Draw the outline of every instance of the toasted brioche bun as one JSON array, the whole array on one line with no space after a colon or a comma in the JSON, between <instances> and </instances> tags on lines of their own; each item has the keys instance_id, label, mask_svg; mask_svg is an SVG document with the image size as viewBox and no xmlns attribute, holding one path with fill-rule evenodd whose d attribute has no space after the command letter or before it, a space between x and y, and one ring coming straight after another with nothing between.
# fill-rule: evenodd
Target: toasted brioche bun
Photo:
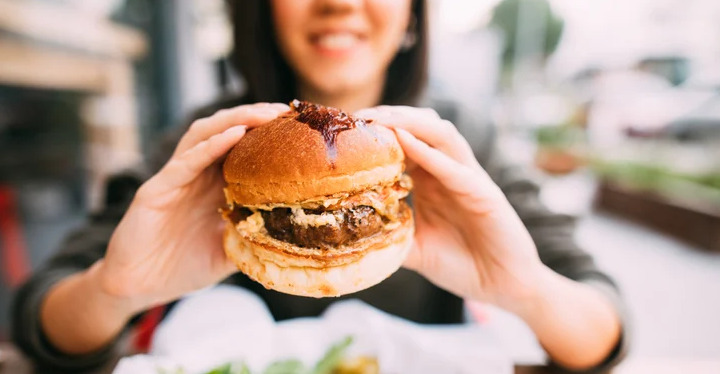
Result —
<instances>
[{"instance_id":1,"label":"toasted brioche bun","mask_svg":"<svg viewBox=\"0 0 720 374\"><path fill-rule=\"evenodd\" d=\"M312 297L334 297L363 290L381 282L395 272L403 263L411 246L414 230L412 215L406 219L396 228L354 244L352 249L336 250L315 250L297 247L262 234L254 234L240 231L228 223L225 231L224 242L225 253L237 265L238 269L267 288L294 295Z\"/></svg>"},{"instance_id":2,"label":"toasted brioche bun","mask_svg":"<svg viewBox=\"0 0 720 374\"><path fill-rule=\"evenodd\" d=\"M226 192L236 204L248 206L276 203L292 204L341 193L350 193L363 190L373 186L392 183L400 177L404 169L404 155L393 132L384 127L370 125L339 132L336 139L336 146L329 148L320 132L290 116L281 116L256 129L249 131L230 152L223 166L223 175L228 184Z\"/></svg>"}]
</instances>

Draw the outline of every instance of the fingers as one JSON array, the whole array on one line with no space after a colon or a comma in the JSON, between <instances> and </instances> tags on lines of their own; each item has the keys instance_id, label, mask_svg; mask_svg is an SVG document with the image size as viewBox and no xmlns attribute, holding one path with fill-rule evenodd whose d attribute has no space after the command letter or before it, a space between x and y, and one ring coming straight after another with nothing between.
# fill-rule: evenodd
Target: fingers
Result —
<instances>
[{"instance_id":1,"label":"fingers","mask_svg":"<svg viewBox=\"0 0 720 374\"><path fill-rule=\"evenodd\" d=\"M464 165L460 164L442 152L421 141L407 131L396 127L395 131L399 141L407 157L414 162L420 167L441 181L457 179L457 174L463 174Z\"/></svg>"},{"instance_id":2,"label":"fingers","mask_svg":"<svg viewBox=\"0 0 720 374\"><path fill-rule=\"evenodd\" d=\"M141 187L136 196L141 197L145 196L156 197L173 189L184 186L194 180L208 167L225 155L242 137L245 133L247 128L258 126L275 118L279 115L289 110L288 105L275 103L260 103L249 105L245 105L229 109L221 110L212 116L194 122L180 141L170 161L153 177Z\"/></svg>"},{"instance_id":3,"label":"fingers","mask_svg":"<svg viewBox=\"0 0 720 374\"><path fill-rule=\"evenodd\" d=\"M153 178L151 185L156 186L157 190L152 192L160 193L181 187L193 181L206 169L227 153L242 137L246 131L246 126L236 126L228 129L221 133L213 135L208 139L200 142L193 147L177 157L173 157Z\"/></svg>"},{"instance_id":4,"label":"fingers","mask_svg":"<svg viewBox=\"0 0 720 374\"><path fill-rule=\"evenodd\" d=\"M257 103L259 104L244 105L229 109L224 109L217 112L212 116L195 121L190 127L179 143L175 151L174 156L180 155L194 146L216 134L221 133L229 128L239 125L243 125L249 127L255 127L271 120L290 109L287 105L279 103Z\"/></svg>"},{"instance_id":5,"label":"fingers","mask_svg":"<svg viewBox=\"0 0 720 374\"><path fill-rule=\"evenodd\" d=\"M462 196L467 196L488 193L497 194L498 187L481 168L468 166L459 162L437 149L431 147L408 132L397 127L395 131L397 135L399 142L408 158L413 161L420 167L434 177L446 188Z\"/></svg>"},{"instance_id":6,"label":"fingers","mask_svg":"<svg viewBox=\"0 0 720 374\"><path fill-rule=\"evenodd\" d=\"M422 141L446 154L452 158L466 165L474 165L476 161L470 146L450 121L441 119L434 110L427 108L417 108L402 106L382 106L358 111L356 115L373 120L377 124L393 128L398 128L406 130Z\"/></svg>"}]
</instances>

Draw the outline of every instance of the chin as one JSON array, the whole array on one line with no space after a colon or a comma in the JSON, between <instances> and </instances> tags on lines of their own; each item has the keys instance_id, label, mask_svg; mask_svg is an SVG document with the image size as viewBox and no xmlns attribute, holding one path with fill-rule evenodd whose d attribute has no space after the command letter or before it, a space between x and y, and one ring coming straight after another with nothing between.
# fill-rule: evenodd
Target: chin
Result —
<instances>
[{"instance_id":1,"label":"chin","mask_svg":"<svg viewBox=\"0 0 720 374\"><path fill-rule=\"evenodd\" d=\"M368 86L368 82L376 81L371 74L361 72L363 67L343 66L334 66L323 69L323 76L312 77L312 86L327 96L341 96L348 92L356 92L364 90ZM383 77L381 76L376 80L382 81ZM344 110L347 108L340 108Z\"/></svg>"}]
</instances>

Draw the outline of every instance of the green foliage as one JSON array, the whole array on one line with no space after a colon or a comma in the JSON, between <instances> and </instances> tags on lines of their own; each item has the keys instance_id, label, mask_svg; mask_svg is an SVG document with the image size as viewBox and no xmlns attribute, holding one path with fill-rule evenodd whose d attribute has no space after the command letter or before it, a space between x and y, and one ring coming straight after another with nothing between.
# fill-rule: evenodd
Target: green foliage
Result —
<instances>
[{"instance_id":1,"label":"green foliage","mask_svg":"<svg viewBox=\"0 0 720 374\"><path fill-rule=\"evenodd\" d=\"M505 40L505 46L503 52L503 62L505 66L509 66L513 64L516 57L522 59L533 56L528 55L524 55L525 51L517 51L517 36L519 21L520 8L524 7L523 11L535 17L540 25L544 24L545 36L544 40L543 57L547 57L555 51L562 35L564 27L564 22L552 10L551 6L547 0L505 0L498 4L494 9L490 25L498 29L503 33Z\"/></svg>"},{"instance_id":2,"label":"green foliage","mask_svg":"<svg viewBox=\"0 0 720 374\"><path fill-rule=\"evenodd\" d=\"M556 148L567 148L585 141L585 133L582 129L575 126L567 125L560 125L558 126L547 126L539 128L535 130L535 137L538 145L545 147Z\"/></svg>"},{"instance_id":3,"label":"green foliage","mask_svg":"<svg viewBox=\"0 0 720 374\"><path fill-rule=\"evenodd\" d=\"M720 173L715 174L711 174L696 176L688 176L688 178L696 183L715 189L720 190Z\"/></svg>"},{"instance_id":4,"label":"green foliage","mask_svg":"<svg viewBox=\"0 0 720 374\"><path fill-rule=\"evenodd\" d=\"M720 191L720 173L690 174L679 172L662 165L633 162L615 162L599 160L593 163L593 169L600 175L607 179L616 181L639 188L651 190L656 190L661 189L669 183L675 181L691 183L714 190Z\"/></svg>"}]
</instances>

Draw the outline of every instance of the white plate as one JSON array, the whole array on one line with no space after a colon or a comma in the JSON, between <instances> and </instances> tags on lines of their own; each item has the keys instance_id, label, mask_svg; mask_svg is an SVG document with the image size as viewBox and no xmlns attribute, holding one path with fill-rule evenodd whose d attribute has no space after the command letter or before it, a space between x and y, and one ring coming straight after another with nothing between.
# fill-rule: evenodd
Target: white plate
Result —
<instances>
[{"instance_id":1,"label":"white plate","mask_svg":"<svg viewBox=\"0 0 720 374\"><path fill-rule=\"evenodd\" d=\"M336 303L319 318L303 318L275 323L261 300L251 293L236 287L220 286L196 294L180 302L159 328L152 345L150 354L131 357L121 360L115 370L114 374L147 373L156 374L159 367L171 370L181 367L189 374L200 373L230 361L245 361L254 372L261 372L269 363L279 359L297 358L307 365L313 365L332 344L350 334L354 339L347 356L366 355L377 357L383 373L446 374L477 373L480 367L485 374L512 374L513 367L509 357L501 351L497 340L483 326L467 325L452 327L419 325L387 314L358 301L352 300Z\"/></svg>"}]
</instances>

